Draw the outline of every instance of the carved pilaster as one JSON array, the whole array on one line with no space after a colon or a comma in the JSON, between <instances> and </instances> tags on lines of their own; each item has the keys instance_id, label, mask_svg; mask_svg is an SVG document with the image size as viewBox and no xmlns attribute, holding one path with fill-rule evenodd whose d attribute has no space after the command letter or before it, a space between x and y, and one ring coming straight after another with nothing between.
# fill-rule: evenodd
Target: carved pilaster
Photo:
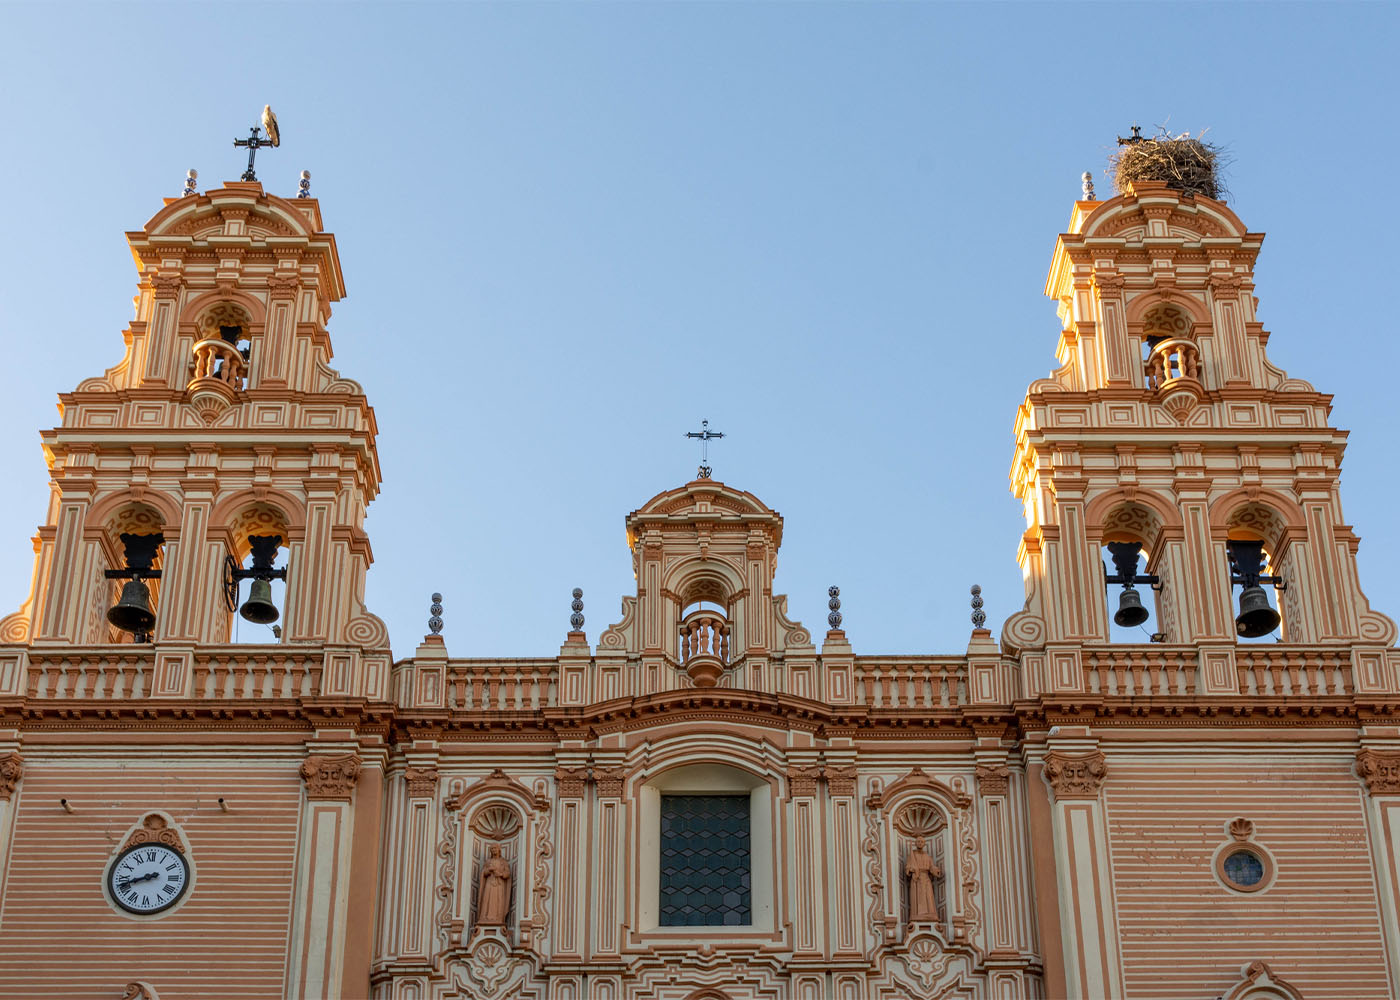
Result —
<instances>
[{"instance_id":1,"label":"carved pilaster","mask_svg":"<svg viewBox=\"0 0 1400 1000\"><path fill-rule=\"evenodd\" d=\"M1379 795L1400 794L1400 751L1380 751L1370 748L1364 748L1356 756L1356 774L1365 784L1369 793L1373 796Z\"/></svg>"},{"instance_id":2,"label":"carved pilaster","mask_svg":"<svg viewBox=\"0 0 1400 1000\"><path fill-rule=\"evenodd\" d=\"M8 800L13 794L22 776L23 770L23 759L18 753L12 753L0 758L0 799Z\"/></svg>"},{"instance_id":3,"label":"carved pilaster","mask_svg":"<svg viewBox=\"0 0 1400 1000\"><path fill-rule=\"evenodd\" d=\"M300 773L305 782L308 799L350 799L361 769L361 761L356 755L347 753L338 755L328 754L312 754L301 764Z\"/></svg>"},{"instance_id":4,"label":"carved pilaster","mask_svg":"<svg viewBox=\"0 0 1400 1000\"><path fill-rule=\"evenodd\" d=\"M1053 751L1045 757L1044 774L1053 789L1057 800L1074 799L1096 799L1107 773L1107 767L1104 755L1097 751L1079 754L1067 754Z\"/></svg>"}]
</instances>

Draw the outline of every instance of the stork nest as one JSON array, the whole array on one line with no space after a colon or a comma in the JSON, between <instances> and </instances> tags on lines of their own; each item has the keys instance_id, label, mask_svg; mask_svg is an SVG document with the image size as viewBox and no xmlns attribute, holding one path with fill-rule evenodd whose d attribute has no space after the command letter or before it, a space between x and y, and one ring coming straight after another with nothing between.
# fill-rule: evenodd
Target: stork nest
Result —
<instances>
[{"instance_id":1,"label":"stork nest","mask_svg":"<svg viewBox=\"0 0 1400 1000\"><path fill-rule=\"evenodd\" d=\"M1127 194L1134 183L1142 181L1158 181L1189 196L1200 194L1218 200L1227 194L1220 175L1225 162L1222 149L1186 133L1176 136L1164 132L1156 136L1124 141L1109 157L1112 178L1118 194Z\"/></svg>"}]
</instances>

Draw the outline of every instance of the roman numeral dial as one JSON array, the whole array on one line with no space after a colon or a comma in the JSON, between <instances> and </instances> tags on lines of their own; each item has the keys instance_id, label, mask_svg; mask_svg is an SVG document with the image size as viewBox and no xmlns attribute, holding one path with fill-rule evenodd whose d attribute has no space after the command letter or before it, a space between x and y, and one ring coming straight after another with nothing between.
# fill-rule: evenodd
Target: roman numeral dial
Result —
<instances>
[{"instance_id":1,"label":"roman numeral dial","mask_svg":"<svg viewBox=\"0 0 1400 1000\"><path fill-rule=\"evenodd\" d=\"M147 844L129 848L117 856L108 867L106 878L109 897L121 908L134 914L145 915L158 913L172 906L182 898L189 885L189 864L181 853L167 846Z\"/></svg>"}]
</instances>

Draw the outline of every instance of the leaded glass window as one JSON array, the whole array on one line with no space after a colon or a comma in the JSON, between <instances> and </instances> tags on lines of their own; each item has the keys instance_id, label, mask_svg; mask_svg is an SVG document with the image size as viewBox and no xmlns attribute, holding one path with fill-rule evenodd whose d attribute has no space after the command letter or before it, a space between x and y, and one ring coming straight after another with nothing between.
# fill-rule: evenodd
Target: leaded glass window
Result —
<instances>
[{"instance_id":1,"label":"leaded glass window","mask_svg":"<svg viewBox=\"0 0 1400 1000\"><path fill-rule=\"evenodd\" d=\"M660 814L660 886L659 917L661 926L738 926L751 924L750 798L746 795L662 795Z\"/></svg>"}]
</instances>

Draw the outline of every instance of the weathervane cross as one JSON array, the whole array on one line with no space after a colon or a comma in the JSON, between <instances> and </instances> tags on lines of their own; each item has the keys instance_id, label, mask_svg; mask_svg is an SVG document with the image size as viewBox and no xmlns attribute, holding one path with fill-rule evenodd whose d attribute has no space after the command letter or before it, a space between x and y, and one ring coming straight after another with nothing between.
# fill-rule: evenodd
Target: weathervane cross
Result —
<instances>
[{"instance_id":1,"label":"weathervane cross","mask_svg":"<svg viewBox=\"0 0 1400 1000\"><path fill-rule=\"evenodd\" d=\"M686 432L684 437L700 440L702 445L702 461L697 474L699 479L711 479L712 469L708 463L708 444L710 440L725 437L724 433L709 430L708 420L702 420L702 430L698 432Z\"/></svg>"}]
</instances>

